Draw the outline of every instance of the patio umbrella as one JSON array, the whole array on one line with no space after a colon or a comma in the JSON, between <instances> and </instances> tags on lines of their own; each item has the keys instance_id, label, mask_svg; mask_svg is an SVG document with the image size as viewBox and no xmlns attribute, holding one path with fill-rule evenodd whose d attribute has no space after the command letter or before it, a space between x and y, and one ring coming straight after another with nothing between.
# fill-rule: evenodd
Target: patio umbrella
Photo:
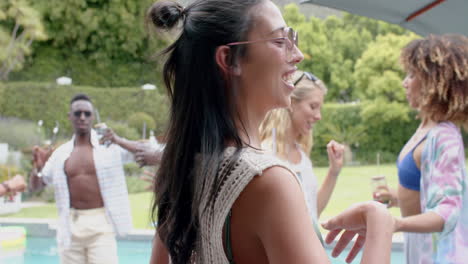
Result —
<instances>
[{"instance_id":1,"label":"patio umbrella","mask_svg":"<svg viewBox=\"0 0 468 264\"><path fill-rule=\"evenodd\" d=\"M363 16L365 16L399 25L413 31L418 34L424 36L431 33L436 34L453 33L462 34L468 36L468 0L302 0L301 4L308 3L332 8Z\"/></svg>"}]
</instances>

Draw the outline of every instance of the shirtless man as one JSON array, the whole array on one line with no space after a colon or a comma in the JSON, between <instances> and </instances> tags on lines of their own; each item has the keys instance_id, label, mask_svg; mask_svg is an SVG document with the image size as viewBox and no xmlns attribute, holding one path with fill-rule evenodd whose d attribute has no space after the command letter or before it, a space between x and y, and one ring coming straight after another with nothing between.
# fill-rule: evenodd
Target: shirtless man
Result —
<instances>
[{"instance_id":1,"label":"shirtless man","mask_svg":"<svg viewBox=\"0 0 468 264\"><path fill-rule=\"evenodd\" d=\"M132 228L131 216L126 183L124 175L123 163L134 159L132 153L138 149L138 142L124 139L118 136L109 130L99 143L97 134L92 128L94 117L93 106L89 97L83 94L77 94L71 99L68 117L74 129L74 134L71 140L57 148L52 154L38 174L33 174L32 186L36 189L44 184L53 184L55 191L55 197L59 215L59 223L57 233L57 239L61 262L65 264L74 263L79 264L90 263L118 263L115 234L124 235ZM108 140L114 143L108 146L100 143Z\"/></svg>"}]
</instances>

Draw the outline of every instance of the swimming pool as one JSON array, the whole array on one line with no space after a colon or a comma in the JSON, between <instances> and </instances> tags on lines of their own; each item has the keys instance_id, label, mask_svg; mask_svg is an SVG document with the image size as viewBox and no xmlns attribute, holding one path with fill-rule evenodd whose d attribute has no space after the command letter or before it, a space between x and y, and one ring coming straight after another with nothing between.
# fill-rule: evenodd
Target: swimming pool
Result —
<instances>
[{"instance_id":1,"label":"swimming pool","mask_svg":"<svg viewBox=\"0 0 468 264\"><path fill-rule=\"evenodd\" d=\"M17 264L59 264L57 249L55 238L51 237L27 237L27 244L24 252L13 252L8 256L1 254L4 257L0 257L0 263ZM120 240L118 243L119 264L130 264L149 263L151 248L151 241L136 241ZM392 253L392 264L403 264L404 262L402 252L396 251ZM331 259L333 264L344 264L346 255L343 253L341 257ZM352 263L356 264L359 263L360 255Z\"/></svg>"}]
</instances>

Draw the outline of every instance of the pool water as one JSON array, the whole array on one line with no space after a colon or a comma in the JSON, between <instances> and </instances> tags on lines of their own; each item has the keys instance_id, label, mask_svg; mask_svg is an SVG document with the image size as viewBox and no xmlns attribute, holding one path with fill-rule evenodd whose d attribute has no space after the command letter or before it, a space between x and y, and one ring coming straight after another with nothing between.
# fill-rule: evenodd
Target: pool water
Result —
<instances>
[{"instance_id":1,"label":"pool water","mask_svg":"<svg viewBox=\"0 0 468 264\"><path fill-rule=\"evenodd\" d=\"M27 243L26 248L14 250L12 249L5 252L1 252L0 257L0 264L59 264L59 260L55 238L47 237L48 238L38 237L27 237ZM120 240L118 243L118 248L119 264L130 264L149 263L151 251L151 241L134 241ZM392 253L392 264L403 264L404 261L402 252L397 251ZM331 258L333 264L344 264L346 256L345 252L337 258ZM352 263L354 264L358 264L361 256L360 253Z\"/></svg>"}]
</instances>

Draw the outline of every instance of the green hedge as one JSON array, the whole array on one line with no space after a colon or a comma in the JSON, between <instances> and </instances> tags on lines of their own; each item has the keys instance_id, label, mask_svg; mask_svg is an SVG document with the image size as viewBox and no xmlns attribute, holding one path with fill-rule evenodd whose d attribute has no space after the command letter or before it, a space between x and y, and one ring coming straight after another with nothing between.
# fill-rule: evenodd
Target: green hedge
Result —
<instances>
[{"instance_id":1,"label":"green hedge","mask_svg":"<svg viewBox=\"0 0 468 264\"><path fill-rule=\"evenodd\" d=\"M129 116L138 112L142 112L146 113L152 117L156 123L156 135L160 134L164 132L168 117L168 108L167 97L158 90L143 90L139 87L127 88L111 88L105 89L96 87L76 86L61 86L49 83L17 82L8 82L4 83L0 83L0 116L9 117L15 117L27 120L36 121L42 119L46 130L50 134L57 120L60 125L60 135L70 136L72 132L71 125L67 117L69 109L69 102L72 96L77 93L86 93L91 97L94 105L99 111L101 117L101 121L111 120L118 121L127 121Z\"/></svg>"},{"instance_id":2,"label":"green hedge","mask_svg":"<svg viewBox=\"0 0 468 264\"><path fill-rule=\"evenodd\" d=\"M156 62L140 60L141 61L135 61L111 59L102 59L97 62L88 58L82 54L69 53L54 47L46 46L40 46L36 48L33 56L27 59L23 70L11 73L9 79L12 81L28 81L32 80L36 81L45 82L52 81L61 76L67 76L72 78L75 85L86 85L100 87L116 87L123 86L142 85L146 83L162 84L157 77L160 75Z\"/></svg>"},{"instance_id":3,"label":"green hedge","mask_svg":"<svg viewBox=\"0 0 468 264\"><path fill-rule=\"evenodd\" d=\"M322 110L322 120L317 123L314 128L314 145L311 157L315 165L328 165L328 159L326 149L326 145L330 139L334 139L342 143L346 143L351 146L353 153L353 160L363 163L376 163L376 153L381 153L381 162L394 162L400 150L416 129L419 122L412 113L406 118L396 116L392 118L368 118L365 122L362 116L363 104L325 104Z\"/></svg>"},{"instance_id":4,"label":"green hedge","mask_svg":"<svg viewBox=\"0 0 468 264\"><path fill-rule=\"evenodd\" d=\"M90 95L95 105L99 110L102 121L112 123L112 121L123 121L124 127L120 130L132 130L127 133L132 138L136 137L135 131L126 126L131 115L140 112L150 115L156 123L156 135L161 135L165 130L168 118L168 105L167 98L160 90L146 91L136 87L132 88L102 88L78 86L61 86L45 83L8 82L0 84L0 116L21 118L22 119L36 121L40 119L44 120L44 127L50 133L55 124L55 120L59 121L61 128L60 135L67 137L71 135L71 127L66 115L69 110L69 100L75 93L82 92ZM394 162L401 148L416 129L419 122L413 113L405 117L397 115L389 117L380 116L378 112L370 117L362 118L363 104L324 104L322 112L322 120L314 126L314 146L311 156L315 165L328 165L326 150L326 144L332 139L349 144L353 151L353 159L363 163L376 163L376 153L381 152L382 162Z\"/></svg>"}]
</instances>

